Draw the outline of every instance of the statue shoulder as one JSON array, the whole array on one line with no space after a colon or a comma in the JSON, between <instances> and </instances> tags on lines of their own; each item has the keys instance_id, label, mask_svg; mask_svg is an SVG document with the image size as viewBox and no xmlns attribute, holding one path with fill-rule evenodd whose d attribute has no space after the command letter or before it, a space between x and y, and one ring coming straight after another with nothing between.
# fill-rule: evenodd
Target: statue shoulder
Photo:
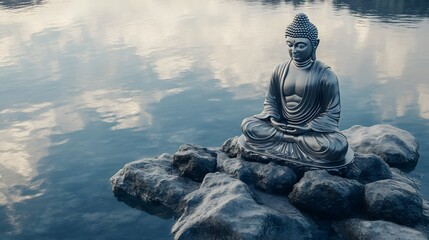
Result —
<instances>
[{"instance_id":1,"label":"statue shoulder","mask_svg":"<svg viewBox=\"0 0 429 240\"><path fill-rule=\"evenodd\" d=\"M285 69L288 65L290 61L291 60L286 60L288 61L285 61L281 63L276 65L273 71L273 76L280 77Z\"/></svg>"},{"instance_id":2,"label":"statue shoulder","mask_svg":"<svg viewBox=\"0 0 429 240\"><path fill-rule=\"evenodd\" d=\"M333 70L329 66L322 62L318 60L316 60L320 69L323 70L323 75L322 79L328 84L338 84L338 80L337 76Z\"/></svg>"}]
</instances>

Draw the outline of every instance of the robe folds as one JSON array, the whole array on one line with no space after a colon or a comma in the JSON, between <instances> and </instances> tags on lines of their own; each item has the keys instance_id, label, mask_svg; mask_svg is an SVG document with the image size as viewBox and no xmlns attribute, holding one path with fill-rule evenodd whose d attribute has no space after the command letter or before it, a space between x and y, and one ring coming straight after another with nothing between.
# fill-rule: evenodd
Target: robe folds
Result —
<instances>
[{"instance_id":1,"label":"robe folds","mask_svg":"<svg viewBox=\"0 0 429 240\"><path fill-rule=\"evenodd\" d=\"M264 108L261 113L248 118L244 119L241 125L246 147L258 152L273 154L280 157L317 163L332 162L342 161L347 152L348 148L347 138L339 132L338 124L341 109L339 88L337 77L329 67L321 62L316 60L309 71L306 82L301 101L294 107L287 107L286 98L283 93L285 79L286 79L291 62L290 60L277 66L272 75L265 97ZM270 122L271 117L282 123L300 126L308 126L311 131L301 135L290 135L276 129ZM293 141L285 141L285 135L294 139Z\"/></svg>"}]
</instances>

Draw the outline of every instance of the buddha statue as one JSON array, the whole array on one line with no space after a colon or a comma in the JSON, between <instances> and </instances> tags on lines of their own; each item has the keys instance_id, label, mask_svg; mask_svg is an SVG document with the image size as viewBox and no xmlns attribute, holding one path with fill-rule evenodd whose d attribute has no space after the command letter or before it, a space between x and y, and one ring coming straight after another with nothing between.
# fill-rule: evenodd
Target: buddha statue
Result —
<instances>
[{"instance_id":1,"label":"buddha statue","mask_svg":"<svg viewBox=\"0 0 429 240\"><path fill-rule=\"evenodd\" d=\"M265 96L264 107L261 113L244 119L241 126L243 134L239 139L240 145L248 150L292 162L305 165L328 168L346 165L353 160L353 153L348 144L346 137L339 132L338 124L341 109L339 88L337 76L328 66L316 59L316 51L319 44L318 31L305 14L301 13L296 15L292 23L286 27L285 37L291 59L280 64L274 70Z\"/></svg>"}]
</instances>

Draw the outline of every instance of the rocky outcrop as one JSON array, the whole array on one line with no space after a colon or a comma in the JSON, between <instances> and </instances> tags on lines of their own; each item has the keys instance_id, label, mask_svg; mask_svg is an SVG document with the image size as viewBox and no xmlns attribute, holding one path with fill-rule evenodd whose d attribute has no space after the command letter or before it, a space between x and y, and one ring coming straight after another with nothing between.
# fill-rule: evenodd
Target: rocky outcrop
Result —
<instances>
[{"instance_id":1,"label":"rocky outcrop","mask_svg":"<svg viewBox=\"0 0 429 240\"><path fill-rule=\"evenodd\" d=\"M388 125L378 125L371 127L356 126L344 131L355 152L354 162L342 169L321 170L316 168L284 165L278 159L274 160L240 148L236 137L227 140L221 148L206 148L185 143L173 156L164 154L156 158L148 158L127 164L111 178L112 188L116 197L127 204L164 218L169 218L173 215L178 219L172 230L175 239L347 239L425 239L429 233L429 204L419 194L419 182L404 172L414 168L418 157L418 146L416 140L409 133Z\"/></svg>"},{"instance_id":2,"label":"rocky outcrop","mask_svg":"<svg viewBox=\"0 0 429 240\"><path fill-rule=\"evenodd\" d=\"M393 240L391 239L400 240L427 240L425 234L417 230L390 222L378 220L379 221L371 221L359 219L350 219L334 224L336 230L340 237L344 239L351 239L364 240L368 239L381 240Z\"/></svg>"},{"instance_id":3,"label":"rocky outcrop","mask_svg":"<svg viewBox=\"0 0 429 240\"><path fill-rule=\"evenodd\" d=\"M390 125L383 124L381 125L375 125L370 127L358 126L360 125L354 126L342 132L348 139L349 144L355 152L375 154L385 161L389 166L400 169L404 171L410 171L414 169L417 163L419 157L418 150L418 143L414 136L405 130L399 129Z\"/></svg>"},{"instance_id":4,"label":"rocky outcrop","mask_svg":"<svg viewBox=\"0 0 429 240\"><path fill-rule=\"evenodd\" d=\"M350 179L354 179L358 181L363 184L365 184L380 180L392 178L392 173L388 165L379 157L373 154L362 154L356 153L355 155L354 162L350 165L345 177Z\"/></svg>"},{"instance_id":5,"label":"rocky outcrop","mask_svg":"<svg viewBox=\"0 0 429 240\"><path fill-rule=\"evenodd\" d=\"M211 172L215 172L217 167L217 156L216 152L207 149L196 145L189 144L185 144L180 147L178 152L173 155L173 165L179 170L180 176L187 177L195 181L201 182L206 174Z\"/></svg>"},{"instance_id":6,"label":"rocky outcrop","mask_svg":"<svg viewBox=\"0 0 429 240\"><path fill-rule=\"evenodd\" d=\"M313 223L301 214L290 215L284 214L266 206L260 204L256 202L251 191L247 185L241 181L223 173L215 173L207 175L199 189L186 196L184 202L186 206L184 214L181 216L173 227L173 233L176 239L211 239L216 235L216 239L281 239L285 236L295 239L313 239L317 236L313 235L316 227Z\"/></svg>"},{"instance_id":7,"label":"rocky outcrop","mask_svg":"<svg viewBox=\"0 0 429 240\"><path fill-rule=\"evenodd\" d=\"M301 209L306 210L321 216L329 218L340 218L348 216L360 208L363 198L364 186L355 180L346 179L338 176L333 176L323 169L318 171L314 171L306 172L303 177L298 183L294 185L293 190L289 195L290 201L296 206Z\"/></svg>"},{"instance_id":8,"label":"rocky outcrop","mask_svg":"<svg viewBox=\"0 0 429 240\"><path fill-rule=\"evenodd\" d=\"M132 162L127 164L111 178L112 189L116 196L120 199L127 197L131 197L139 199L145 203L159 205L161 205L177 213L182 210L180 204L185 195L197 189L200 185L187 178L182 178L172 164L172 157L166 153L156 158L150 158Z\"/></svg>"},{"instance_id":9,"label":"rocky outcrop","mask_svg":"<svg viewBox=\"0 0 429 240\"><path fill-rule=\"evenodd\" d=\"M382 180L365 185L365 201L368 213L371 218L387 220L408 226L414 226L418 224L422 218L423 214L423 200L415 189L409 185L395 180Z\"/></svg>"}]
</instances>

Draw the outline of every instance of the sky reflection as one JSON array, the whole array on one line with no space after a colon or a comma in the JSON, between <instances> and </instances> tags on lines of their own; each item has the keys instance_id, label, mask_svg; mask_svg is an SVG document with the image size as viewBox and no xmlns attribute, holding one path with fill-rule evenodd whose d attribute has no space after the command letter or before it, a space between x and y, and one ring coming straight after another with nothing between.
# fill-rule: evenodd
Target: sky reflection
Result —
<instances>
[{"instance_id":1,"label":"sky reflection","mask_svg":"<svg viewBox=\"0 0 429 240\"><path fill-rule=\"evenodd\" d=\"M284 29L297 12L305 12L318 28L321 41L317 56L336 72L340 81L343 109L340 125L342 129L358 124L390 123L410 131L420 139L422 159L429 157L429 145L425 142L429 125L429 84L427 80L429 59L425 49L429 36L428 2L423 0L409 1L392 0L378 1L380 5L354 0L316 1L183 1L129 0L121 3L111 0L0 1L0 177L0 220L0 227L7 237L72 239L78 236L123 238L123 232L131 232L129 239L144 235L148 239L169 236L169 224L147 214L118 203L111 194L107 180L126 162L167 152L172 153L183 143L195 143L205 146L219 146L227 138L241 133L239 126L242 119L260 111L265 90L274 67L289 58L284 39ZM427 172L429 164L422 160L417 173ZM424 195L429 196L428 186L422 186ZM64 233L65 227L71 227L70 232Z\"/></svg>"}]
</instances>

